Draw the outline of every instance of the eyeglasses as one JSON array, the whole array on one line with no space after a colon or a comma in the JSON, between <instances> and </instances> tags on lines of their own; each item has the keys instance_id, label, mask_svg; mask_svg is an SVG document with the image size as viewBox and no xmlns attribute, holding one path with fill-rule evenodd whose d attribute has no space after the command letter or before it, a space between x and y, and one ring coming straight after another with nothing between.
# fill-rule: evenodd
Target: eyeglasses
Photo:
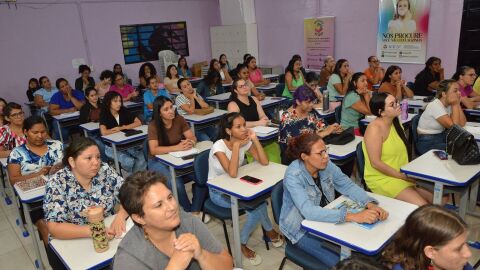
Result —
<instances>
[{"instance_id":1,"label":"eyeglasses","mask_svg":"<svg viewBox=\"0 0 480 270\"><path fill-rule=\"evenodd\" d=\"M242 84L244 85L237 85L237 88L246 88L249 86L246 84Z\"/></svg>"},{"instance_id":2,"label":"eyeglasses","mask_svg":"<svg viewBox=\"0 0 480 270\"><path fill-rule=\"evenodd\" d=\"M380 61L378 60L373 60L370 62L374 63L378 63Z\"/></svg>"},{"instance_id":3,"label":"eyeglasses","mask_svg":"<svg viewBox=\"0 0 480 270\"><path fill-rule=\"evenodd\" d=\"M19 118L24 116L24 112L23 111L21 112L15 113L10 115L9 117L12 118Z\"/></svg>"},{"instance_id":4,"label":"eyeglasses","mask_svg":"<svg viewBox=\"0 0 480 270\"><path fill-rule=\"evenodd\" d=\"M321 156L322 157L328 157L328 155L329 147L324 148L326 149L319 151L321 152L315 153L310 153L312 154L316 154Z\"/></svg>"},{"instance_id":5,"label":"eyeglasses","mask_svg":"<svg viewBox=\"0 0 480 270\"><path fill-rule=\"evenodd\" d=\"M466 76L475 77L478 75L474 73L470 73L472 74L466 74Z\"/></svg>"}]
</instances>

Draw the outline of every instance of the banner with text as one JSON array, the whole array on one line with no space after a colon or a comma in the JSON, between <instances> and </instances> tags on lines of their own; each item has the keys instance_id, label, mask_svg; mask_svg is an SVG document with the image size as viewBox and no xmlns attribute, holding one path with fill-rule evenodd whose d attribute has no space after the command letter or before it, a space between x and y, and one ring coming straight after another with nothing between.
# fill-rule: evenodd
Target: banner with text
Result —
<instances>
[{"instance_id":1,"label":"banner with text","mask_svg":"<svg viewBox=\"0 0 480 270\"><path fill-rule=\"evenodd\" d=\"M322 69L324 59L328 56L334 56L334 16L326 16L328 17L310 18L304 18L304 36L305 56L303 66L310 69Z\"/></svg>"},{"instance_id":2,"label":"banner with text","mask_svg":"<svg viewBox=\"0 0 480 270\"><path fill-rule=\"evenodd\" d=\"M377 43L377 56L381 62L410 63L415 63L424 64L426 57L427 40L430 4L430 0L379 0L379 13Z\"/></svg>"}]
</instances>

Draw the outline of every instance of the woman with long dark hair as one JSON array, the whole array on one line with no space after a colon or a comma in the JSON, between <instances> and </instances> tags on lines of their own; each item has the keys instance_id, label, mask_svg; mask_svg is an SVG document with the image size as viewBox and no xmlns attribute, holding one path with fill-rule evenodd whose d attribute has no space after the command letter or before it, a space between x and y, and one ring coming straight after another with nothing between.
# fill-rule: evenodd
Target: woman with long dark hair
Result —
<instances>
[{"instance_id":1,"label":"woman with long dark hair","mask_svg":"<svg viewBox=\"0 0 480 270\"><path fill-rule=\"evenodd\" d=\"M406 174L400 172L400 167L409 163L410 151L404 130L398 118L401 113L400 105L393 95L385 93L376 93L372 97L369 103L370 110L377 118L368 125L362 145L365 161L364 176L366 184L371 191L378 194L418 205L424 205L432 202L434 196L431 192L415 186L414 182L408 178Z\"/></svg>"},{"instance_id":2,"label":"woman with long dark hair","mask_svg":"<svg viewBox=\"0 0 480 270\"><path fill-rule=\"evenodd\" d=\"M37 79L36 78L32 78L29 80L28 87L28 88L26 92L27 97L30 102L33 102L34 100L34 93L39 89L40 89L39 83Z\"/></svg>"},{"instance_id":3,"label":"woman with long dark hair","mask_svg":"<svg viewBox=\"0 0 480 270\"><path fill-rule=\"evenodd\" d=\"M220 73L216 70L209 70L207 74L204 78L198 85L196 89L197 89L197 93L200 95L205 99L210 96L221 94L225 92L224 88L221 82L221 78Z\"/></svg>"},{"instance_id":4,"label":"woman with long dark hair","mask_svg":"<svg viewBox=\"0 0 480 270\"><path fill-rule=\"evenodd\" d=\"M348 89L349 83L353 74L349 66L349 62L345 59L339 59L336 63L333 74L330 77L327 86L329 93L329 102L336 102L334 105L338 106L341 102L337 102L336 95L337 96L345 95Z\"/></svg>"},{"instance_id":5,"label":"woman with long dark hair","mask_svg":"<svg viewBox=\"0 0 480 270\"><path fill-rule=\"evenodd\" d=\"M164 83L165 87L169 92L170 94L174 93L178 93L181 91L180 90L177 85L178 80L183 77L178 75L177 67L172 64L167 67L166 73L166 77L164 79Z\"/></svg>"},{"instance_id":6,"label":"woman with long dark hair","mask_svg":"<svg viewBox=\"0 0 480 270\"><path fill-rule=\"evenodd\" d=\"M192 74L190 68L189 68L185 57L183 56L181 56L178 61L177 67L178 73L179 76L183 76L184 78L188 78L192 77Z\"/></svg>"},{"instance_id":7,"label":"woman with long dark hair","mask_svg":"<svg viewBox=\"0 0 480 270\"><path fill-rule=\"evenodd\" d=\"M414 87L414 91L415 95L426 96L431 96L435 95L435 90L437 89L440 82L445 79L443 66L442 68L441 63L441 59L433 56L428 59L425 64L425 68L419 73L415 77Z\"/></svg>"},{"instance_id":8,"label":"woman with long dark hair","mask_svg":"<svg viewBox=\"0 0 480 270\"><path fill-rule=\"evenodd\" d=\"M144 90L142 89L148 88L148 78L153 77L157 78L157 83L161 83L162 82L160 76L158 75L156 70L153 64L149 62L145 62L147 63L142 64L139 70L139 83L140 81L139 89Z\"/></svg>"},{"instance_id":9,"label":"woman with long dark hair","mask_svg":"<svg viewBox=\"0 0 480 270\"><path fill-rule=\"evenodd\" d=\"M397 100L401 100L405 97L406 98L412 98L414 95L413 91L407 86L405 80L402 79L402 70L399 66L391 65L387 69L383 78L381 82L380 89L379 87L378 92L385 92L390 94L394 96Z\"/></svg>"},{"instance_id":10,"label":"woman with long dark hair","mask_svg":"<svg viewBox=\"0 0 480 270\"><path fill-rule=\"evenodd\" d=\"M214 70L216 71L220 74L221 80L222 85L223 83L227 84L232 82L232 78L230 76L228 72L223 69L222 68L220 62L216 59L212 59L210 62L209 68L209 72L213 71Z\"/></svg>"},{"instance_id":11,"label":"woman with long dark hair","mask_svg":"<svg viewBox=\"0 0 480 270\"><path fill-rule=\"evenodd\" d=\"M302 67L302 62L300 58L293 57L289 62L287 67L285 70L285 87L283 91L282 96L286 97L291 99L292 97L293 92L300 86L304 84L304 79L303 74L301 69Z\"/></svg>"},{"instance_id":12,"label":"woman with long dark hair","mask_svg":"<svg viewBox=\"0 0 480 270\"><path fill-rule=\"evenodd\" d=\"M367 79L364 73L358 72L353 74L350 83L349 88L346 93L342 103L341 121L341 125L344 129L352 127L355 128L356 135L361 135L359 129L358 121L365 115L371 114L369 106L370 94L367 87L368 87Z\"/></svg>"},{"instance_id":13,"label":"woman with long dark hair","mask_svg":"<svg viewBox=\"0 0 480 270\"><path fill-rule=\"evenodd\" d=\"M452 77L452 79L457 81L459 89L461 96L461 102L463 106L469 109L475 108L479 104L480 100L480 95L473 91L473 86L475 82L477 75L474 68L469 66L462 66L457 69L456 73Z\"/></svg>"}]
</instances>

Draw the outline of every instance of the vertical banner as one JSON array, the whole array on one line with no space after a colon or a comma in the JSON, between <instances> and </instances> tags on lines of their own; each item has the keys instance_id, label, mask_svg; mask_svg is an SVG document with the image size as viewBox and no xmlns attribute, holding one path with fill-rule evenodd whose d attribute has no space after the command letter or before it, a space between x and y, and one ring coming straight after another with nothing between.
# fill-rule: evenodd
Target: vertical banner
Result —
<instances>
[{"instance_id":1,"label":"vertical banner","mask_svg":"<svg viewBox=\"0 0 480 270\"><path fill-rule=\"evenodd\" d=\"M377 43L377 56L381 62L412 63L425 64L428 28L430 4L430 0L379 0L379 13Z\"/></svg>"},{"instance_id":2,"label":"vertical banner","mask_svg":"<svg viewBox=\"0 0 480 270\"><path fill-rule=\"evenodd\" d=\"M334 56L334 16L326 16L328 17L310 18L304 18L304 36L305 56L303 66L310 69L321 69L323 66L323 62L326 56Z\"/></svg>"}]
</instances>

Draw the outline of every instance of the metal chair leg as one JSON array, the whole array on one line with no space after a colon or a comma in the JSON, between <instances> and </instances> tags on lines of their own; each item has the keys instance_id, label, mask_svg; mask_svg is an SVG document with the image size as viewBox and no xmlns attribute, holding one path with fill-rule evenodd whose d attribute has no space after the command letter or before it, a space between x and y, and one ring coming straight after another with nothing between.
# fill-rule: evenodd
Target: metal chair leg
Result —
<instances>
[{"instance_id":1,"label":"metal chair leg","mask_svg":"<svg viewBox=\"0 0 480 270\"><path fill-rule=\"evenodd\" d=\"M226 241L228 249L230 255L232 255L230 243L227 230L225 221L223 220L222 219L222 223Z\"/></svg>"},{"instance_id":2,"label":"metal chair leg","mask_svg":"<svg viewBox=\"0 0 480 270\"><path fill-rule=\"evenodd\" d=\"M269 250L269 246L268 242L270 241L269 237L266 234L266 232L264 228L263 227L262 225L263 239L264 240L266 247L266 249Z\"/></svg>"},{"instance_id":3,"label":"metal chair leg","mask_svg":"<svg viewBox=\"0 0 480 270\"><path fill-rule=\"evenodd\" d=\"M286 262L287 258L286 255L282 260L280 265L279 270L282 270Z\"/></svg>"}]
</instances>

